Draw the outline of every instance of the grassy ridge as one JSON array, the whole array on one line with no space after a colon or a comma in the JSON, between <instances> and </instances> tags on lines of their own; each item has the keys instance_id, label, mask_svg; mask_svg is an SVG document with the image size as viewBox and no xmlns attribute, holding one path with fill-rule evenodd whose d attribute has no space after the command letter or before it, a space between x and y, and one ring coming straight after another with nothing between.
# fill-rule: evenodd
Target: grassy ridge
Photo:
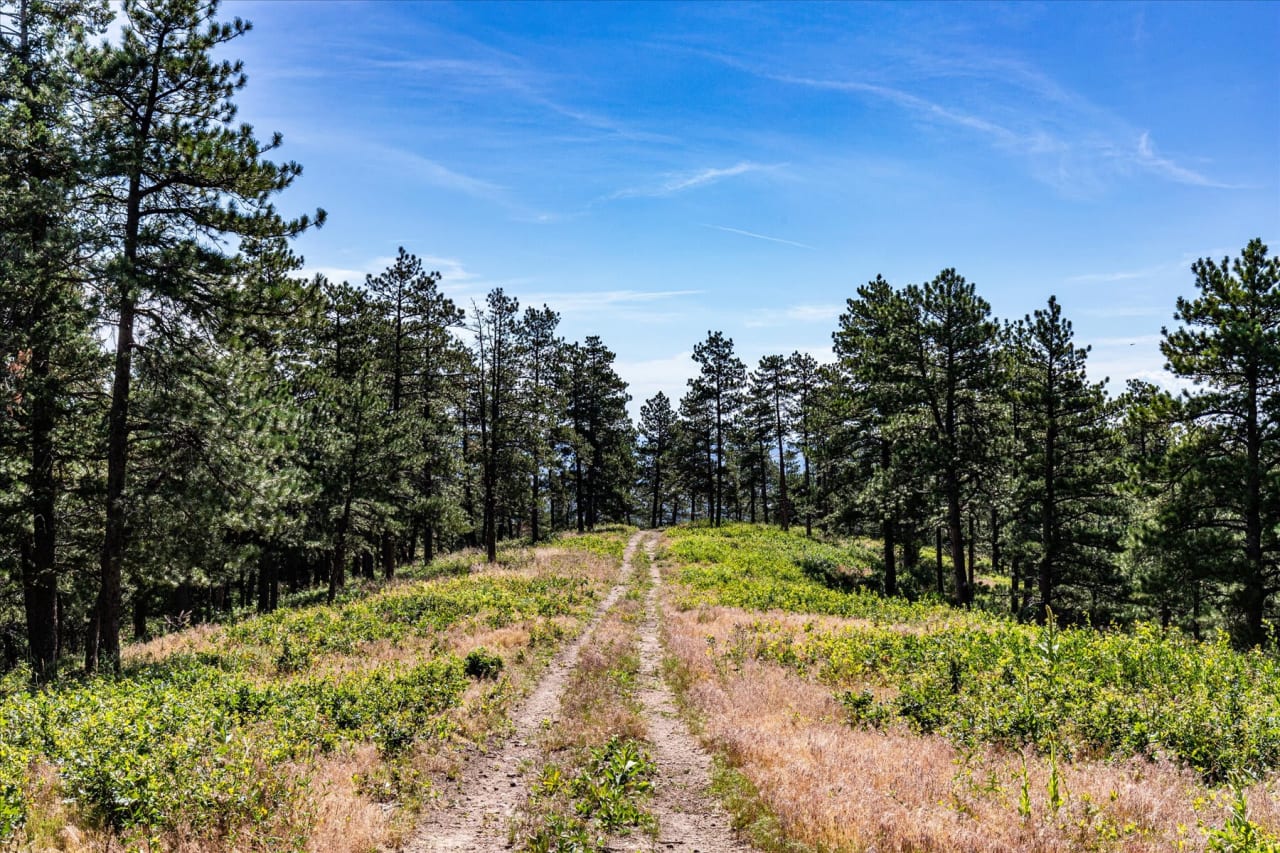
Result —
<instances>
[{"instance_id":1,"label":"grassy ridge","mask_svg":"<svg viewBox=\"0 0 1280 853\"><path fill-rule=\"evenodd\" d=\"M1127 633L1021 625L995 616L829 588L804 566L817 560L856 566L868 557L865 547L841 548L762 528L731 526L720 529L671 530L670 556L680 563L679 578L689 589L684 605L715 604L745 608L858 617L873 624L834 630L809 629L798 635L761 621L742 632L729 654L753 656L811 674L834 687L855 723L877 725L903 720L917 731L941 733L961 745L986 743L1091 757L1166 756L1187 763L1211 782L1268 773L1280 765L1280 665L1272 654L1235 652L1225 642L1197 643L1176 632L1145 625Z\"/></svg>"},{"instance_id":2,"label":"grassy ridge","mask_svg":"<svg viewBox=\"0 0 1280 853\"><path fill-rule=\"evenodd\" d=\"M955 610L927 601L911 602L901 598L887 598L862 588L841 589L832 586L832 578L864 576L878 558L867 543L836 545L749 524L731 524L715 529L700 527L678 528L668 531L670 557L680 564L679 580L687 589L678 602L683 607L714 604L757 610L771 609L867 619L879 623L924 622L954 617Z\"/></svg>"},{"instance_id":3,"label":"grassy ridge","mask_svg":"<svg viewBox=\"0 0 1280 853\"><path fill-rule=\"evenodd\" d=\"M572 548L586 553L575 562L572 549L557 571L460 574L455 557L419 571L432 579L406 581L336 605L285 610L193 636L179 651L135 658L120 677L71 682L36 694L18 689L0 697L0 843L44 843L71 824L138 846L170 847L179 836L242 849L301 849L314 829L315 792L311 787L315 768L326 756L348 749L376 747L381 769L362 794L373 800L400 801L422 796L424 780L396 768L418 747L447 740L457 727L457 710L473 681L451 643L506 627L519 628L523 644L517 653L548 651L564 636L564 620L585 618L602 587L577 563L622 549L623 531L575 538ZM508 688L503 680L477 688L488 701L501 701ZM532 552L508 552L508 568L526 569Z\"/></svg>"}]
</instances>

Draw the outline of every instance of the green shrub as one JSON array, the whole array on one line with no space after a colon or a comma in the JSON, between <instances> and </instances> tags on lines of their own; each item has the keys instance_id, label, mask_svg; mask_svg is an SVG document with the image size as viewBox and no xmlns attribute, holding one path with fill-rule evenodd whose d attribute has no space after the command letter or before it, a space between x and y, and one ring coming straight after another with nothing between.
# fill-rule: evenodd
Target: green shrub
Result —
<instances>
[{"instance_id":1,"label":"green shrub","mask_svg":"<svg viewBox=\"0 0 1280 853\"><path fill-rule=\"evenodd\" d=\"M471 678L491 680L496 679L503 669L503 660L499 655L489 652L485 647L481 646L470 651L465 658L465 673Z\"/></svg>"}]
</instances>

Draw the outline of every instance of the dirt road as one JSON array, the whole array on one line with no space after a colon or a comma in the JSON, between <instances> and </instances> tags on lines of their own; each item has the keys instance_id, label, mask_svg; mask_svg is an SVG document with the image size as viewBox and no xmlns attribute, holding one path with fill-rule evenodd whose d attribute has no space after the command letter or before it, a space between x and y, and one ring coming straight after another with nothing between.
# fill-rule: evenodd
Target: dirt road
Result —
<instances>
[{"instance_id":1,"label":"dirt road","mask_svg":"<svg viewBox=\"0 0 1280 853\"><path fill-rule=\"evenodd\" d=\"M631 538L624 553L619 581L602 602L584 633L559 654L514 718L514 733L496 753L476 756L439 807L427 816L416 837L404 848L409 853L452 853L457 850L494 852L511 850L510 824L528 795L528 777L522 772L534 767L539 756L536 739L545 722L556 718L566 686L583 649L606 614L622 596L634 570L633 557L642 546L652 558L659 534L641 531ZM661 579L656 562L650 559L651 585L645 604L645 620L640 634L641 684L639 689L658 772L651 809L659 821L659 839L627 838L615 849L631 851L698 851L702 853L734 853L751 849L735 841L726 813L707 794L711 763L679 718L669 689L662 680L660 632Z\"/></svg>"}]
</instances>

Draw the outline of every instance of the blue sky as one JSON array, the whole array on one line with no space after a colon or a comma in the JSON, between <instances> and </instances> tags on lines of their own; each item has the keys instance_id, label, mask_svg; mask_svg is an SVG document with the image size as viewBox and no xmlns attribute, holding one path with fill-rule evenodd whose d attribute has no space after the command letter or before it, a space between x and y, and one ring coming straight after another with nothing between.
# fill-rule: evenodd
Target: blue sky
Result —
<instances>
[{"instance_id":1,"label":"blue sky","mask_svg":"<svg viewBox=\"0 0 1280 853\"><path fill-rule=\"evenodd\" d=\"M1171 322L1175 297L1192 293L1191 260L1236 253L1255 235L1280 249L1280 3L822 4L252 2L230 0L221 14L251 19L255 30L232 47L250 75L240 112L261 134L284 133L283 155L304 164L304 176L279 201L287 212L326 207L330 222L298 243L309 268L356 281L382 268L401 244L444 273L444 287L465 307L495 286L562 312L562 333L574 339L598 333L614 351L638 404L659 389L678 398L694 368L688 353L710 328L725 331L750 367L765 353L805 350L824 358L845 299L878 273L896 284L926 281L948 266L972 280L1000 318L1022 317L1056 294L1091 355L1095 377L1162 379L1159 330Z\"/></svg>"}]
</instances>

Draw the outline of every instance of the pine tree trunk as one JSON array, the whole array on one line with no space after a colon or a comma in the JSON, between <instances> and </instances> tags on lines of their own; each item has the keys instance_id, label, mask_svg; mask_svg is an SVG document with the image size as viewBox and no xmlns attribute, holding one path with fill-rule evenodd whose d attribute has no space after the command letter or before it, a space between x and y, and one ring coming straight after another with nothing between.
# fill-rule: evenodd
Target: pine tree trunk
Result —
<instances>
[{"instance_id":1,"label":"pine tree trunk","mask_svg":"<svg viewBox=\"0 0 1280 853\"><path fill-rule=\"evenodd\" d=\"M945 585L943 561L942 557L943 535L942 527L938 527L935 531L936 574L937 591L940 596L945 595Z\"/></svg>"},{"instance_id":2,"label":"pine tree trunk","mask_svg":"<svg viewBox=\"0 0 1280 853\"><path fill-rule=\"evenodd\" d=\"M1245 558L1246 574L1242 596L1243 611L1245 618L1243 642L1246 646L1262 645L1267 639L1264 620L1268 595L1265 583L1266 578L1262 547L1262 533L1263 527L1261 490L1262 476L1261 449L1261 431L1259 427L1259 413L1257 368L1251 365L1245 372L1248 386L1246 405L1246 473L1244 510L1245 534Z\"/></svg>"},{"instance_id":3,"label":"pine tree trunk","mask_svg":"<svg viewBox=\"0 0 1280 853\"><path fill-rule=\"evenodd\" d=\"M956 604L967 606L971 600L971 591L968 587L968 576L966 572L962 509L959 480L956 472L949 472L947 488L948 510L948 534L950 538L950 548L953 561L953 575L956 587Z\"/></svg>"},{"instance_id":4,"label":"pine tree trunk","mask_svg":"<svg viewBox=\"0 0 1280 853\"><path fill-rule=\"evenodd\" d=\"M660 500L661 488L661 465L655 461L653 487L653 494L650 518L650 528L656 528L659 526L661 510ZM660 445L657 451L658 456L661 456L662 449Z\"/></svg>"},{"instance_id":5,"label":"pine tree trunk","mask_svg":"<svg viewBox=\"0 0 1280 853\"><path fill-rule=\"evenodd\" d=\"M394 535L389 531L383 531L381 538L381 559L384 578L388 580L393 579L396 565L396 541Z\"/></svg>"},{"instance_id":6,"label":"pine tree trunk","mask_svg":"<svg viewBox=\"0 0 1280 853\"><path fill-rule=\"evenodd\" d=\"M585 522L584 491L583 472L580 453L575 451L574 455L575 463L575 489L576 529L579 534L584 533L586 528Z\"/></svg>"},{"instance_id":7,"label":"pine tree trunk","mask_svg":"<svg viewBox=\"0 0 1280 853\"><path fill-rule=\"evenodd\" d=\"M86 671L95 672L104 659L113 671L119 671L119 631L122 602L121 579L126 530L125 502L128 456L128 420L134 338L135 304L131 296L125 295L120 302L112 399L108 421L106 509L105 531L100 561L100 587L95 607L96 619L86 645Z\"/></svg>"},{"instance_id":8,"label":"pine tree trunk","mask_svg":"<svg viewBox=\"0 0 1280 853\"><path fill-rule=\"evenodd\" d=\"M540 541L539 518L540 514L539 473L539 464L535 458L534 471L532 476L531 491L530 518L532 543L536 545Z\"/></svg>"},{"instance_id":9,"label":"pine tree trunk","mask_svg":"<svg viewBox=\"0 0 1280 853\"><path fill-rule=\"evenodd\" d=\"M133 592L132 600L133 606L132 610L133 636L135 641L144 642L150 638L148 627L149 610L148 606L149 590L141 586Z\"/></svg>"},{"instance_id":10,"label":"pine tree trunk","mask_svg":"<svg viewBox=\"0 0 1280 853\"><path fill-rule=\"evenodd\" d=\"M778 499L778 514L781 528L784 532L789 531L790 524L785 464L784 441L784 432L781 415L781 403L779 395L775 395L775 407L779 476Z\"/></svg>"},{"instance_id":11,"label":"pine tree trunk","mask_svg":"<svg viewBox=\"0 0 1280 853\"><path fill-rule=\"evenodd\" d=\"M1051 403L1046 434L1043 474L1045 485L1041 535L1042 552L1038 575L1038 589L1040 604L1036 619L1039 624L1046 624L1052 612L1057 554L1056 474L1055 463L1057 430L1055 413Z\"/></svg>"},{"instance_id":12,"label":"pine tree trunk","mask_svg":"<svg viewBox=\"0 0 1280 853\"><path fill-rule=\"evenodd\" d=\"M975 521L972 511L968 516L968 540L967 545L968 551L967 555L968 563L967 567L968 585L969 594L971 599L976 592L976 576L975 578L976 550Z\"/></svg>"},{"instance_id":13,"label":"pine tree trunk","mask_svg":"<svg viewBox=\"0 0 1280 853\"><path fill-rule=\"evenodd\" d=\"M56 678L58 623L56 549L56 505L57 483L54 468L54 440L55 412L50 385L50 356L46 346L38 343L32 347L28 368L31 372L31 463L28 480L31 498L33 533L30 558L22 561L23 593L29 651L34 680L40 685Z\"/></svg>"},{"instance_id":14,"label":"pine tree trunk","mask_svg":"<svg viewBox=\"0 0 1280 853\"><path fill-rule=\"evenodd\" d=\"M351 498L349 490L344 502L343 513L338 523L329 574L329 583L327 597L327 601L330 605L335 601L338 589L342 588L345 584L345 569L347 542L347 532L349 525L351 513Z\"/></svg>"},{"instance_id":15,"label":"pine tree trunk","mask_svg":"<svg viewBox=\"0 0 1280 853\"><path fill-rule=\"evenodd\" d=\"M891 518L885 518L883 524L884 545L883 549L884 569L884 591L887 596L897 595L896 544L895 539L896 525Z\"/></svg>"},{"instance_id":16,"label":"pine tree trunk","mask_svg":"<svg viewBox=\"0 0 1280 853\"><path fill-rule=\"evenodd\" d=\"M1016 552L1011 560L1010 585L1010 609L1011 615L1017 617L1019 613L1018 598L1019 585L1020 581L1019 558Z\"/></svg>"},{"instance_id":17,"label":"pine tree trunk","mask_svg":"<svg viewBox=\"0 0 1280 853\"><path fill-rule=\"evenodd\" d=\"M277 572L277 566L273 554L265 548L259 560L257 599L256 609L258 613L270 613L272 609L271 598L271 588Z\"/></svg>"}]
</instances>

